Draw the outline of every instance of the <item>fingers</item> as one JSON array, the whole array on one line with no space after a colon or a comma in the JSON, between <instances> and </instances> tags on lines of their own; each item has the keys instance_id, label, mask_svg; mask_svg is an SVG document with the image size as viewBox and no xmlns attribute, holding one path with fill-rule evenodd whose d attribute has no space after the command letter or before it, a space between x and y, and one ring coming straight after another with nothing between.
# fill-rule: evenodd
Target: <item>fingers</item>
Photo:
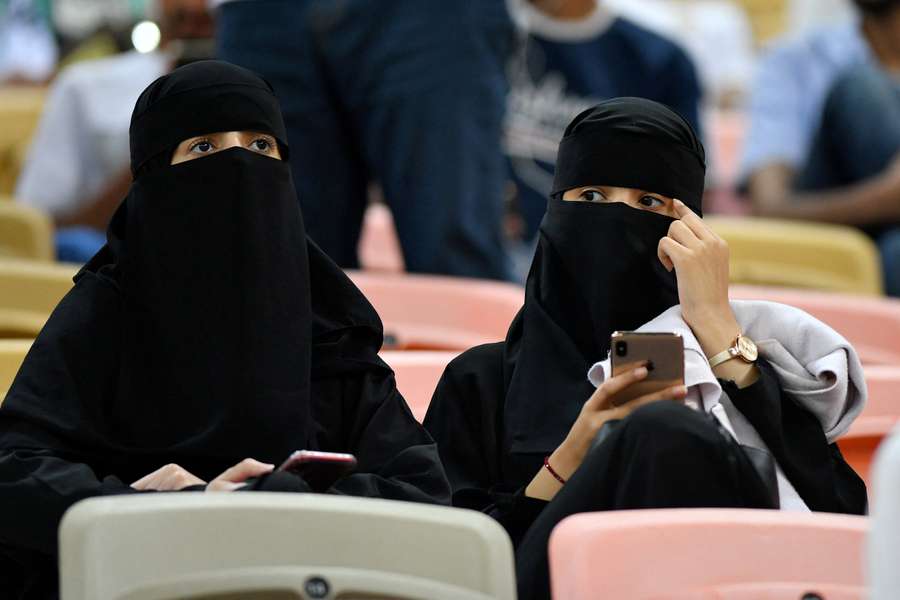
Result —
<instances>
[{"instance_id":1,"label":"fingers","mask_svg":"<svg viewBox=\"0 0 900 600\"><path fill-rule=\"evenodd\" d=\"M681 260L688 254L689 250L670 237L663 237L658 244L658 258L666 269L671 272Z\"/></svg>"},{"instance_id":2,"label":"fingers","mask_svg":"<svg viewBox=\"0 0 900 600\"><path fill-rule=\"evenodd\" d=\"M703 220L702 218L685 205L682 201L675 199L674 204L675 213L678 214L679 222L686 226L698 239L705 240L713 238L715 234Z\"/></svg>"},{"instance_id":3,"label":"fingers","mask_svg":"<svg viewBox=\"0 0 900 600\"><path fill-rule=\"evenodd\" d=\"M138 490L154 490L163 491L178 490L193 485L205 483L201 480L177 464L167 464L148 475L132 483L131 487Z\"/></svg>"},{"instance_id":4,"label":"fingers","mask_svg":"<svg viewBox=\"0 0 900 600\"><path fill-rule=\"evenodd\" d=\"M682 221L674 221L668 229L667 236L674 240L683 246L691 249L698 250L702 248L704 242Z\"/></svg>"},{"instance_id":5,"label":"fingers","mask_svg":"<svg viewBox=\"0 0 900 600\"><path fill-rule=\"evenodd\" d=\"M645 405L661 401L680 401L685 399L687 395L687 388L683 385L678 385L650 394L639 397L615 408L612 418L623 419L637 409Z\"/></svg>"},{"instance_id":6,"label":"fingers","mask_svg":"<svg viewBox=\"0 0 900 600\"><path fill-rule=\"evenodd\" d=\"M612 399L619 393L631 385L646 378L648 371L646 367L642 366L610 378L601 384L590 398L586 404L586 408L593 410L604 410L608 408L612 405Z\"/></svg>"},{"instance_id":7,"label":"fingers","mask_svg":"<svg viewBox=\"0 0 900 600\"><path fill-rule=\"evenodd\" d=\"M274 469L274 465L260 462L253 459L247 458L227 470L216 479L223 479L235 483L242 483L249 478L263 475L270 472Z\"/></svg>"}]
</instances>

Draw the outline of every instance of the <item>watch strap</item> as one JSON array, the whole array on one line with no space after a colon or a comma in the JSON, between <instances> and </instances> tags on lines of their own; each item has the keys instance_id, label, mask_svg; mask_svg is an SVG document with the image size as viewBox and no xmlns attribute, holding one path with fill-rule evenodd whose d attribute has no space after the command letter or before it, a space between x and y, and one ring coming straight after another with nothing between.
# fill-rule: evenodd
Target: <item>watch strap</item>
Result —
<instances>
[{"instance_id":1,"label":"watch strap","mask_svg":"<svg viewBox=\"0 0 900 600\"><path fill-rule=\"evenodd\" d=\"M731 347L719 353L708 359L709 365L711 369L739 355L736 347Z\"/></svg>"}]
</instances>

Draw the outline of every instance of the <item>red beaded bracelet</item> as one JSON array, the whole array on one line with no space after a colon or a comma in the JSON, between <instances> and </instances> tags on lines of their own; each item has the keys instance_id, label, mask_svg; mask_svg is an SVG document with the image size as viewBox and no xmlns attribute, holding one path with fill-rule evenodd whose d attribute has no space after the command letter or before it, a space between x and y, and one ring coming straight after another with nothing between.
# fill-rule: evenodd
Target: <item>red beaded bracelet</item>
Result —
<instances>
[{"instance_id":1,"label":"red beaded bracelet","mask_svg":"<svg viewBox=\"0 0 900 600\"><path fill-rule=\"evenodd\" d=\"M549 462L549 456L544 457L544 466L555 479L562 484L566 484L566 480L555 471Z\"/></svg>"}]
</instances>

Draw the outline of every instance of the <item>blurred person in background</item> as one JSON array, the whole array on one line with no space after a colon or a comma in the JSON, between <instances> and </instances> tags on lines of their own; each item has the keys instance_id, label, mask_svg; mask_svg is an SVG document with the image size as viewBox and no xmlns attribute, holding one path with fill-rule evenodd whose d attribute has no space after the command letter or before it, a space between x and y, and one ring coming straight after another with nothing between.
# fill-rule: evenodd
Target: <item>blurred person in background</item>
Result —
<instances>
[{"instance_id":1,"label":"blurred person in background","mask_svg":"<svg viewBox=\"0 0 900 600\"><path fill-rule=\"evenodd\" d=\"M292 147L290 160L309 235L343 268L358 267L357 247L368 198L366 185L377 180L392 211L408 271L503 279L511 277L502 234L504 169L501 136L507 86L504 69L514 41L514 27L505 0L394 0L386 3L367 0L238 0L218 2L217 27L218 57L255 70L272 83L281 102Z\"/></svg>"},{"instance_id":2,"label":"blurred person in background","mask_svg":"<svg viewBox=\"0 0 900 600\"><path fill-rule=\"evenodd\" d=\"M516 189L516 201L524 221L524 238L530 250L547 207L558 145L566 126L576 114L604 99L620 96L637 96L657 101L668 106L684 117L696 130L700 131L699 108L702 95L696 69L685 51L674 42L618 15L601 0L522 0L521 17L528 34L523 53L513 65L505 144Z\"/></svg>"},{"instance_id":3,"label":"blurred person in background","mask_svg":"<svg viewBox=\"0 0 900 600\"><path fill-rule=\"evenodd\" d=\"M40 83L46 81L52 74L58 58L58 48L49 25L48 15L40 10L32 0L0 0L0 83Z\"/></svg>"},{"instance_id":4,"label":"blurred person in background","mask_svg":"<svg viewBox=\"0 0 900 600\"><path fill-rule=\"evenodd\" d=\"M607 6L639 24L673 40L682 45L696 65L701 79L705 103L713 107L732 108L740 105L751 84L755 56L753 32L746 12L731 0L604 0Z\"/></svg>"},{"instance_id":5,"label":"blurred person in background","mask_svg":"<svg viewBox=\"0 0 900 600\"><path fill-rule=\"evenodd\" d=\"M862 17L857 21L812 32L777 44L761 64L751 102L749 131L744 148L742 175L756 215L811 220L859 226L873 237L880 249L887 294L900 297L900 102L900 0L854 0Z\"/></svg>"},{"instance_id":6,"label":"blurred person in background","mask_svg":"<svg viewBox=\"0 0 900 600\"><path fill-rule=\"evenodd\" d=\"M152 81L171 70L178 62L178 44L183 40L208 39L212 37L213 27L206 0L156 0L149 6L159 24L160 38L158 49L143 53L135 50L108 58L78 63L63 71L50 88L44 111L15 190L16 201L47 211L57 225L57 253L60 260L82 262L88 260L105 242L105 229L111 216L129 188L131 177L128 165L128 130L132 107L140 92Z\"/></svg>"}]
</instances>

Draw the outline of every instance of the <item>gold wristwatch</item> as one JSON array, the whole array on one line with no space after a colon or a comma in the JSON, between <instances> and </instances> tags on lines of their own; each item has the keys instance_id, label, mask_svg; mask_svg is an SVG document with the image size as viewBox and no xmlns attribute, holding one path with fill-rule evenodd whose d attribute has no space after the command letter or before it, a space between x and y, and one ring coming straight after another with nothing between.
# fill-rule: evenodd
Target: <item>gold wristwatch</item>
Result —
<instances>
[{"instance_id":1,"label":"gold wristwatch","mask_svg":"<svg viewBox=\"0 0 900 600\"><path fill-rule=\"evenodd\" d=\"M747 363L754 363L758 357L758 349L754 341L747 337L739 334L734 342L733 346L714 356L709 359L709 367L713 368L725 362L734 358L740 358Z\"/></svg>"}]
</instances>

